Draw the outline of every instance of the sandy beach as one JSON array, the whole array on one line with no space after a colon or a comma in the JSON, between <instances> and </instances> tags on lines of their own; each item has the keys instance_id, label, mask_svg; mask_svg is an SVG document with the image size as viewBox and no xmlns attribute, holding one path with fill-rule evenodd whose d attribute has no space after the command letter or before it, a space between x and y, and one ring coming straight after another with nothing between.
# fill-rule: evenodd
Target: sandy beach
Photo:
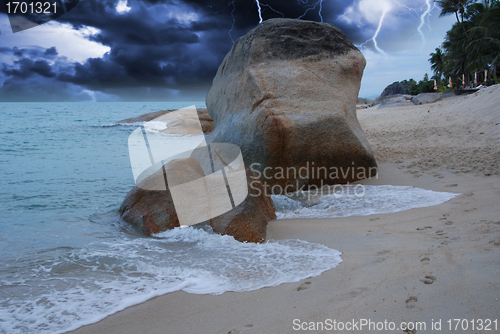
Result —
<instances>
[{"instance_id":1,"label":"sandy beach","mask_svg":"<svg viewBox=\"0 0 500 334\"><path fill-rule=\"evenodd\" d=\"M387 214L328 219L273 220L268 227L268 239L299 239L341 250L343 262L337 267L313 278L249 292L227 292L221 295L197 295L180 291L161 296L108 317L98 323L81 328L71 333L143 333L147 334L160 333L274 333L312 332L367 333L376 332L405 333L400 327L401 322L420 322L418 330L406 333L498 333L500 326L500 189L500 84L467 96L454 97L431 104L382 109L373 108L358 110L358 118L374 152L379 166L379 178L359 182L363 184L410 186L436 191L459 193L458 197L440 205ZM367 327L327 331L328 318L344 325L363 322L394 322L395 330L371 330ZM456 330L456 322L450 319L465 319L469 327L465 330L463 321ZM490 330L486 330L487 319L491 320ZM477 325L482 320L483 330Z\"/></svg>"}]
</instances>

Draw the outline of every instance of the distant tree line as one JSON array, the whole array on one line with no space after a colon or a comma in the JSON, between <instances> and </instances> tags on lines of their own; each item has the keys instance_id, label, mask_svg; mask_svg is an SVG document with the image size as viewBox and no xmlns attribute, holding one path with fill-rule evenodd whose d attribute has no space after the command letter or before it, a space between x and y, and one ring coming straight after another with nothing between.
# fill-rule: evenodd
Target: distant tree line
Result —
<instances>
[{"instance_id":1,"label":"distant tree line","mask_svg":"<svg viewBox=\"0 0 500 334\"><path fill-rule=\"evenodd\" d=\"M417 81L413 79L400 81L395 82L388 86L381 95L386 96L398 94L404 94L417 95L421 93L433 92L435 91L434 87L434 79L430 80L427 72L423 79L417 82Z\"/></svg>"},{"instance_id":2,"label":"distant tree line","mask_svg":"<svg viewBox=\"0 0 500 334\"><path fill-rule=\"evenodd\" d=\"M413 79L408 80L404 80L399 83L401 83L406 87L407 91L408 94L413 95L417 95L421 93L432 92L434 92L434 81L429 79L428 74L426 73L423 79L419 81L418 82Z\"/></svg>"},{"instance_id":3,"label":"distant tree line","mask_svg":"<svg viewBox=\"0 0 500 334\"><path fill-rule=\"evenodd\" d=\"M445 40L441 47L436 48L435 52L431 53L429 59L434 75L431 79L436 79L441 87L447 84L450 77L454 85L465 86L473 84L476 80L478 84L494 81L499 84L500 50L500 1L494 0L477 1L473 0L435 0L441 8L441 16L454 14L457 21L446 34ZM465 83L461 83L464 78Z\"/></svg>"}]
</instances>

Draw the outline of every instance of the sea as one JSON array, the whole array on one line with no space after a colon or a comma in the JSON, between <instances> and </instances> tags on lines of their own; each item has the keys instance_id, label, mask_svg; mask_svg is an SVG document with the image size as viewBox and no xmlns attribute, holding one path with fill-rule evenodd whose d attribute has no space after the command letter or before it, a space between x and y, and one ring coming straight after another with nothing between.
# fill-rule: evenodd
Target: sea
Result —
<instances>
[{"instance_id":1,"label":"sea","mask_svg":"<svg viewBox=\"0 0 500 334\"><path fill-rule=\"evenodd\" d=\"M248 291L302 280L335 268L342 262L341 251L301 240L270 240L262 244L241 243L228 236L215 235L209 228L183 227L149 237L120 220L118 209L124 197L135 185L130 163L127 141L129 136L140 124L116 124L119 120L159 110L178 109L189 106L206 107L203 101L143 103L145 102L0 103L0 269L0 334L30 333L63 333L100 320L109 315L157 296L180 290L196 294L221 294L228 291ZM443 203L457 195L407 187L381 186L364 186L362 195L359 188L346 189L346 193L337 192L310 200L273 195L279 219L294 218L339 217L393 212Z\"/></svg>"}]
</instances>

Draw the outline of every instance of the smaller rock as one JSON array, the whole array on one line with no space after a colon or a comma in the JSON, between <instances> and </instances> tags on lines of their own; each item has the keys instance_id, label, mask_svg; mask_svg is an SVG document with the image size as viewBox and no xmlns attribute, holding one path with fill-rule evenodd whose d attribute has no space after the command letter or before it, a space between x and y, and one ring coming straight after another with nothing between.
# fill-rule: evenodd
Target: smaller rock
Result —
<instances>
[{"instance_id":1,"label":"smaller rock","mask_svg":"<svg viewBox=\"0 0 500 334\"><path fill-rule=\"evenodd\" d=\"M442 94L442 98L446 98L458 96L462 95L466 95L475 93L480 89L476 88L474 89L452 89L448 90L443 93Z\"/></svg>"},{"instance_id":2,"label":"smaller rock","mask_svg":"<svg viewBox=\"0 0 500 334\"><path fill-rule=\"evenodd\" d=\"M441 94L437 93L421 93L416 96L412 97L411 101L416 105L420 105L429 103L433 103L442 99L442 98Z\"/></svg>"},{"instance_id":3,"label":"smaller rock","mask_svg":"<svg viewBox=\"0 0 500 334\"><path fill-rule=\"evenodd\" d=\"M147 122L159 117L176 110L162 110L160 111L152 112L122 120L117 122L119 124L136 123ZM197 108L198 117L201 124L202 130L205 133L210 133L214 128L213 120L208 113L207 108Z\"/></svg>"},{"instance_id":4,"label":"smaller rock","mask_svg":"<svg viewBox=\"0 0 500 334\"><path fill-rule=\"evenodd\" d=\"M120 215L122 219L149 235L172 229L180 226L179 220L174 205L169 189L165 190L165 180L162 168L145 179L137 186L132 189L126 196L119 210ZM158 189L156 190L145 190L147 189Z\"/></svg>"},{"instance_id":5,"label":"smaller rock","mask_svg":"<svg viewBox=\"0 0 500 334\"><path fill-rule=\"evenodd\" d=\"M407 95L401 95L399 96L395 96L387 98L382 99L380 104L377 109L389 108L407 106L411 106L415 105L411 102L411 96Z\"/></svg>"},{"instance_id":6,"label":"smaller rock","mask_svg":"<svg viewBox=\"0 0 500 334\"><path fill-rule=\"evenodd\" d=\"M260 243L265 241L267 224L271 220L276 219L276 211L274 203L255 173L247 169L248 195L246 199L239 205L232 210L222 215L212 219L209 222L212 227L214 232L233 236L237 240L243 242L251 242Z\"/></svg>"}]
</instances>

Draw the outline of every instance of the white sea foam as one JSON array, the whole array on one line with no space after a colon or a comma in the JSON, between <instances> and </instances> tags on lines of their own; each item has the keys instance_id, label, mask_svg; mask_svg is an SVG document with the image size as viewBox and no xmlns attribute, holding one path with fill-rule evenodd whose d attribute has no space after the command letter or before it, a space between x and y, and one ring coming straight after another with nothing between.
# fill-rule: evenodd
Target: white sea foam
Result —
<instances>
[{"instance_id":1,"label":"white sea foam","mask_svg":"<svg viewBox=\"0 0 500 334\"><path fill-rule=\"evenodd\" d=\"M229 236L222 236L188 226L161 233L151 238L127 238L90 245L86 248L68 248L53 250L49 259L29 264L30 272L11 275L10 280L2 280L2 287L9 297L0 303L0 332L5 333L61 333L99 320L127 307L170 292L182 290L197 294L220 294L227 291L248 291L317 276L341 263L340 252L321 245L298 240L269 241L263 244L241 243ZM41 287L35 292L32 287L35 282ZM25 290L25 294L18 293Z\"/></svg>"},{"instance_id":2,"label":"white sea foam","mask_svg":"<svg viewBox=\"0 0 500 334\"><path fill-rule=\"evenodd\" d=\"M384 213L389 213L412 209L437 205L445 202L459 195L459 194L444 192L438 192L407 186L398 186L386 185L378 186L344 185L335 187L335 192L331 191L328 195L322 195L312 192L304 192L301 194L295 194L291 198L284 195L272 196L277 209L277 219L309 218L329 218L353 216L360 216Z\"/></svg>"}]
</instances>

